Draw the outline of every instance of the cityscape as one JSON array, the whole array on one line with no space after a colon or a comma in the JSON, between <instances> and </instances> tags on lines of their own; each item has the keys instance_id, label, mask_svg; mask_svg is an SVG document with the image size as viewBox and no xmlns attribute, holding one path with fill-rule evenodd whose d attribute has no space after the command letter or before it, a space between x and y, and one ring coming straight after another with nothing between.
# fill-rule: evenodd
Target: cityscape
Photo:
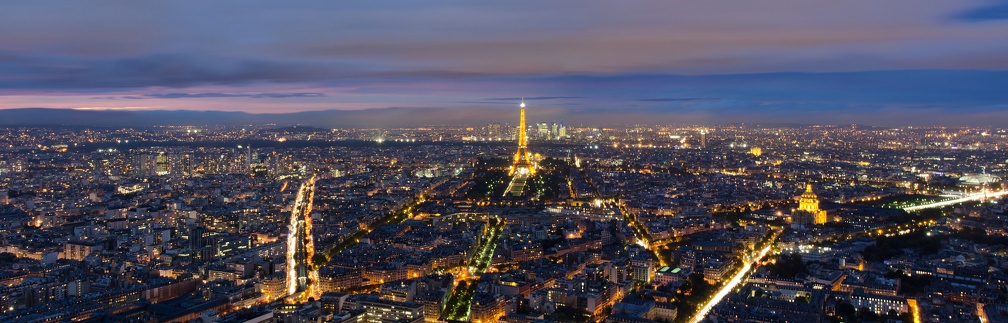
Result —
<instances>
[{"instance_id":1,"label":"cityscape","mask_svg":"<svg viewBox=\"0 0 1008 323\"><path fill-rule=\"evenodd\" d=\"M1008 64L1003 58L1008 21L1006 4L886 4L856 0L848 3L785 4L671 3L463 3L315 6L232 2L74 6L64 14L27 2L0 14L0 126L0 322L373 323L525 323L1008 322ZM882 17L909 6L903 17Z\"/></svg>"}]
</instances>

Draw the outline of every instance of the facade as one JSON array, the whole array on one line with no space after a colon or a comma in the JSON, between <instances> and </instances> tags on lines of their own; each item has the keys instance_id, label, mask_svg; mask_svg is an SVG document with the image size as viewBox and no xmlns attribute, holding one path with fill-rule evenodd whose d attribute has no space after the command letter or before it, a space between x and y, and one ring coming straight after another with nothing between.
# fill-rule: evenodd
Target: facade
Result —
<instances>
[{"instance_id":1,"label":"facade","mask_svg":"<svg viewBox=\"0 0 1008 323\"><path fill-rule=\"evenodd\" d=\"M366 312L366 322L371 323L383 323L400 322L419 323L424 321L424 305L414 303L398 302L382 300L367 300L359 303L359 308Z\"/></svg>"},{"instance_id":2,"label":"facade","mask_svg":"<svg viewBox=\"0 0 1008 323\"><path fill-rule=\"evenodd\" d=\"M658 270L655 275L655 280L659 283L663 285L680 282L684 280L681 268L672 268L665 266Z\"/></svg>"},{"instance_id":3,"label":"facade","mask_svg":"<svg viewBox=\"0 0 1008 323\"><path fill-rule=\"evenodd\" d=\"M69 242L64 245L64 259L74 260L81 261L93 252L99 249L94 243L86 242Z\"/></svg>"},{"instance_id":4,"label":"facade","mask_svg":"<svg viewBox=\"0 0 1008 323\"><path fill-rule=\"evenodd\" d=\"M905 313L909 311L907 300L905 298L893 296L861 293L855 293L850 296L850 303L856 308L868 308L876 313L883 314L888 313L891 309L899 313Z\"/></svg>"},{"instance_id":5,"label":"facade","mask_svg":"<svg viewBox=\"0 0 1008 323\"><path fill-rule=\"evenodd\" d=\"M671 303L659 302L651 309L651 315L653 320L660 320L668 322L674 321L678 314L676 305Z\"/></svg>"},{"instance_id":6,"label":"facade","mask_svg":"<svg viewBox=\"0 0 1008 323\"><path fill-rule=\"evenodd\" d=\"M817 195L812 190L812 185L807 183L806 190L799 198L799 207L793 216L793 223L800 224L812 224L817 225L827 223L827 216L825 211L819 209L820 202Z\"/></svg>"},{"instance_id":7,"label":"facade","mask_svg":"<svg viewBox=\"0 0 1008 323\"><path fill-rule=\"evenodd\" d=\"M648 258L646 259L634 259L630 261L631 270L630 273L633 280L644 283L649 283L654 280L655 268L655 263L653 259Z\"/></svg>"},{"instance_id":8,"label":"facade","mask_svg":"<svg viewBox=\"0 0 1008 323\"><path fill-rule=\"evenodd\" d=\"M470 321L476 323L480 323L497 322L499 318L505 316L505 302L503 297L498 295L477 295L473 301L470 312Z\"/></svg>"},{"instance_id":9,"label":"facade","mask_svg":"<svg viewBox=\"0 0 1008 323\"><path fill-rule=\"evenodd\" d=\"M424 322L435 322L439 321L440 314L444 309L448 294L442 290L438 290L436 291L430 291L417 295L414 300L417 303L423 305L424 309Z\"/></svg>"}]
</instances>

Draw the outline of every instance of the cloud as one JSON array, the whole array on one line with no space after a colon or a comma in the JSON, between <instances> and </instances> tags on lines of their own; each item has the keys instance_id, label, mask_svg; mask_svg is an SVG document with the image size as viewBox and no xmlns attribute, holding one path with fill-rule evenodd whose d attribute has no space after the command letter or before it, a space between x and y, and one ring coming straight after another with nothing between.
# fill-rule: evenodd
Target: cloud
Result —
<instances>
[{"instance_id":1,"label":"cloud","mask_svg":"<svg viewBox=\"0 0 1008 323\"><path fill-rule=\"evenodd\" d=\"M1001 20L1008 19L1008 1L1004 0L997 0L989 4L978 8L972 9L957 15L956 18L967 21L982 21Z\"/></svg>"},{"instance_id":2,"label":"cloud","mask_svg":"<svg viewBox=\"0 0 1008 323\"><path fill-rule=\"evenodd\" d=\"M529 97L515 97L493 98L486 98L483 100L494 101L512 101L527 100L531 101L536 100L550 100L573 99L578 99L582 97L574 96L531 96Z\"/></svg>"},{"instance_id":3,"label":"cloud","mask_svg":"<svg viewBox=\"0 0 1008 323\"><path fill-rule=\"evenodd\" d=\"M211 92L209 93L177 93L147 94L143 96L147 98L173 99L180 98L310 98L325 97L324 93L310 92L278 93L217 93Z\"/></svg>"},{"instance_id":4,"label":"cloud","mask_svg":"<svg viewBox=\"0 0 1008 323\"><path fill-rule=\"evenodd\" d=\"M177 110L173 111L156 110L143 107L90 107L78 110L18 109L0 110L0 125L83 125L140 126L164 124L186 125L203 124L245 125L249 124L308 125L320 127L380 127L458 125L482 126L492 122L516 123L518 116L515 108L443 108L421 107L383 108L363 110L334 110L287 113L252 114L235 112ZM549 107L529 110L527 114L529 123L562 121L566 124L577 126L605 126L689 124L705 124L714 125L734 123L757 124L857 124L877 126L949 126L972 125L998 127L1008 122L1008 114L1001 112L1007 107L1003 105L994 110L963 111L940 109L865 107L845 109L818 109L812 104L807 104L805 110L793 110L794 106L775 107L771 104L752 106L750 110L720 111L683 111L660 113L648 108L596 109L576 109Z\"/></svg>"},{"instance_id":5,"label":"cloud","mask_svg":"<svg viewBox=\"0 0 1008 323\"><path fill-rule=\"evenodd\" d=\"M27 57L22 55L9 55L0 61L0 88L13 89L54 89L70 91L92 89L136 88L153 86L179 88L207 85L224 85L239 86L259 82L287 83L292 82L308 82L355 75L354 67L341 68L332 63L316 64L294 61L277 61L257 59L217 57L187 54L158 54L140 56L101 58L50 56Z\"/></svg>"},{"instance_id":6,"label":"cloud","mask_svg":"<svg viewBox=\"0 0 1008 323\"><path fill-rule=\"evenodd\" d=\"M377 4L332 3L299 5L221 0L210 3L181 0L167 3L93 4L41 1L23 2L0 11L0 38L5 42L0 57L0 88L74 90L157 86L179 88L210 84L241 86L258 82L289 83L368 78L460 78L498 76L592 75L632 73L720 74L789 71L856 71L860 70L957 68L980 60L986 68L1008 68L1008 61L1001 59L1008 45L998 43L1007 29L1003 26L981 26L965 29L945 23L943 18L976 6L967 0L920 3L916 0L780 1L740 2L732 0L687 1L634 1L630 4L596 0L521 1L487 4L453 0L421 5L408 1ZM964 16L988 19L1003 16L1003 3L982 8Z\"/></svg>"},{"instance_id":7,"label":"cloud","mask_svg":"<svg viewBox=\"0 0 1008 323\"><path fill-rule=\"evenodd\" d=\"M495 108L514 114L519 97L494 97L502 93L527 93L528 113L534 115L549 113L555 120L610 122L621 120L644 122L698 120L714 123L744 115L754 120L763 120L757 115L792 120L797 116L809 122L829 123L834 116L842 120L855 119L842 114L854 112L865 117L886 109L929 111L927 115L915 114L914 118L943 115L987 113L1008 115L1004 102L1008 102L1008 71L946 70L921 70L917 71L882 71L839 73L782 73L703 75L628 74L608 75L567 75L548 77L514 77L444 79L408 78L327 81L321 86L308 88L295 84L281 90L270 84L236 88L227 86L195 87L182 91L140 88L98 96L92 94L51 96L0 96L0 108L33 107L70 108L83 105L88 106L136 106L129 99L143 99L143 105L166 109L216 110L272 113L334 109L357 110L396 106L402 109L432 107L445 108L456 112ZM878 115L878 123L898 124L901 120L882 120L894 114ZM419 118L402 112L388 117ZM706 118L682 119L688 115L702 115Z\"/></svg>"},{"instance_id":8,"label":"cloud","mask_svg":"<svg viewBox=\"0 0 1008 323\"><path fill-rule=\"evenodd\" d=\"M646 99L642 99L636 100L642 102L686 102L707 101L716 100L716 98L650 98Z\"/></svg>"}]
</instances>

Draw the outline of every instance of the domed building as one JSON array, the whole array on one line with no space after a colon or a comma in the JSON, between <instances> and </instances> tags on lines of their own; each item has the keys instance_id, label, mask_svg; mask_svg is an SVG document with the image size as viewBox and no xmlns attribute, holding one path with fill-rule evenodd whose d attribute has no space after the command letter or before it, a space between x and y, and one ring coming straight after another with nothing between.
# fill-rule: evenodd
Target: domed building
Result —
<instances>
[{"instance_id":1,"label":"domed building","mask_svg":"<svg viewBox=\"0 0 1008 323\"><path fill-rule=\"evenodd\" d=\"M805 192L798 197L799 203L799 208L794 213L792 217L792 223L804 225L805 224L824 224L827 220L826 212L820 209L819 206L820 202L817 195L812 190L812 184L807 184Z\"/></svg>"}]
</instances>

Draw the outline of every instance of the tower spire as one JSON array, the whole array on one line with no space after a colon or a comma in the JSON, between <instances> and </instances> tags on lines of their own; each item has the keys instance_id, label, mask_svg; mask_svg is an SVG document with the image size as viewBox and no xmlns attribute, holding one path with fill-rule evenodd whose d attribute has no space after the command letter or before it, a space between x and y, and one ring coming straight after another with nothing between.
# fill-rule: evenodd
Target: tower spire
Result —
<instances>
[{"instance_id":1,"label":"tower spire","mask_svg":"<svg viewBox=\"0 0 1008 323\"><path fill-rule=\"evenodd\" d=\"M525 118L525 105L523 97L520 106L520 112L519 135L519 150L527 146L527 142L526 131L527 128Z\"/></svg>"}]
</instances>

